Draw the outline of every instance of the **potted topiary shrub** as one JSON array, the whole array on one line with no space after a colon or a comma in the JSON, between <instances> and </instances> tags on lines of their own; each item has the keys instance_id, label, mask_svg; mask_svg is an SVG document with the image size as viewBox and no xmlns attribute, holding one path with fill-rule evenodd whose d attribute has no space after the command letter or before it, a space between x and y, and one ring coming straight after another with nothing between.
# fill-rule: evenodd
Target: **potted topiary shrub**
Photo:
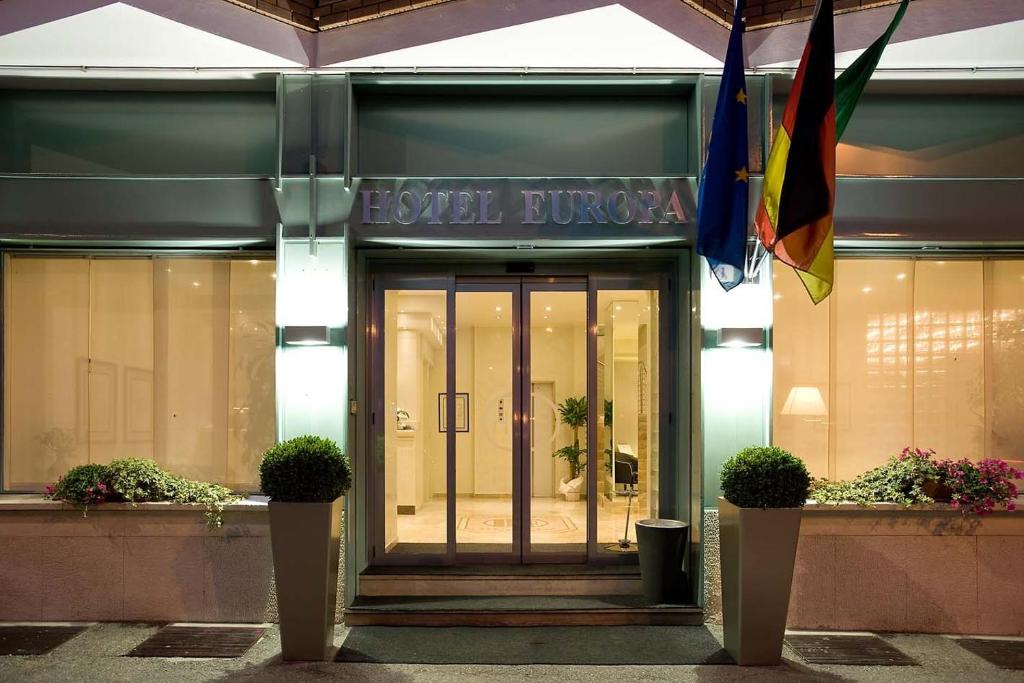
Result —
<instances>
[{"instance_id":1,"label":"potted topiary shrub","mask_svg":"<svg viewBox=\"0 0 1024 683\"><path fill-rule=\"evenodd\" d=\"M724 641L725 648L739 665L770 665L780 663L802 510L807 498L811 480L803 462L785 450L775 447L747 447L724 464L721 475L723 497L719 497L719 511Z\"/></svg>"},{"instance_id":2,"label":"potted topiary shrub","mask_svg":"<svg viewBox=\"0 0 1024 683\"><path fill-rule=\"evenodd\" d=\"M306 435L274 445L264 455L260 467L261 489L269 498L271 536L283 660L320 661L326 658L333 642L336 603L343 497L351 483L350 462L334 442L325 438Z\"/></svg>"}]
</instances>

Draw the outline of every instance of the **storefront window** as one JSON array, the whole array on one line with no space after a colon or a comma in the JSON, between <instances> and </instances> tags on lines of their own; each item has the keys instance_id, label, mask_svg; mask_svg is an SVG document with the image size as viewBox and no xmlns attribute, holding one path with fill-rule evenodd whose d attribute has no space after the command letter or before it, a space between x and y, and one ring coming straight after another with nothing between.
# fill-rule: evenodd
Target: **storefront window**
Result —
<instances>
[{"instance_id":1,"label":"storefront window","mask_svg":"<svg viewBox=\"0 0 1024 683\"><path fill-rule=\"evenodd\" d=\"M268 259L43 257L7 256L5 263L5 409L4 488L15 490L39 490L73 466L129 457L151 458L175 474L226 484L240 490L256 489L258 456L274 441L274 262Z\"/></svg>"},{"instance_id":2,"label":"storefront window","mask_svg":"<svg viewBox=\"0 0 1024 683\"><path fill-rule=\"evenodd\" d=\"M850 478L878 465L907 445L935 449L942 458L998 457L1018 462L1024 459L1020 425L1024 423L1024 399L1015 382L1024 361L1022 322L1024 313L1024 260L974 260L849 259L836 261L836 287L831 298L817 307L811 304L792 270L777 268L774 278L775 295L773 441L803 458L815 477Z\"/></svg>"}]
</instances>

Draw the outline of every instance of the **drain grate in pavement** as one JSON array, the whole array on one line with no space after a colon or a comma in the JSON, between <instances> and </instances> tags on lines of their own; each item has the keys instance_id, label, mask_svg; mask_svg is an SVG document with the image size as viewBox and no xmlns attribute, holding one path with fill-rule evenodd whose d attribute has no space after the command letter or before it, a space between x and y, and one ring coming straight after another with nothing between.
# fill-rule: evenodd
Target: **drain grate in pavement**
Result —
<instances>
[{"instance_id":1,"label":"drain grate in pavement","mask_svg":"<svg viewBox=\"0 0 1024 683\"><path fill-rule=\"evenodd\" d=\"M918 662L875 635L791 635L786 637L786 641L807 663L823 665L880 666L918 666Z\"/></svg>"},{"instance_id":2,"label":"drain grate in pavement","mask_svg":"<svg viewBox=\"0 0 1024 683\"><path fill-rule=\"evenodd\" d=\"M87 626L43 626L21 625L5 625L0 627L0 656L15 655L41 655L46 654L87 629Z\"/></svg>"},{"instance_id":3,"label":"drain grate in pavement","mask_svg":"<svg viewBox=\"0 0 1024 683\"><path fill-rule=\"evenodd\" d=\"M963 648L984 659L995 666L1006 669L1024 670L1024 641L1014 640L986 639L965 638L955 641Z\"/></svg>"},{"instance_id":4,"label":"drain grate in pavement","mask_svg":"<svg viewBox=\"0 0 1024 683\"><path fill-rule=\"evenodd\" d=\"M243 656L264 634L266 629L254 627L213 627L191 626L166 626L125 655L131 657L177 657L200 658L233 658Z\"/></svg>"}]
</instances>

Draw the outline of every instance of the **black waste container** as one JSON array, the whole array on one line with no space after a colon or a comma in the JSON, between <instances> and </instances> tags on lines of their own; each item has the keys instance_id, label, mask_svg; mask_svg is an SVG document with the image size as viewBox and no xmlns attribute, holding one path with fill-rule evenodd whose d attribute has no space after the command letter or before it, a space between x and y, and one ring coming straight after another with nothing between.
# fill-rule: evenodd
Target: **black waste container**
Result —
<instances>
[{"instance_id":1,"label":"black waste container","mask_svg":"<svg viewBox=\"0 0 1024 683\"><path fill-rule=\"evenodd\" d=\"M648 602L654 604L686 604L689 600L689 586L683 565L688 546L689 524L677 520L663 519L647 519L636 522L636 528L643 594Z\"/></svg>"}]
</instances>

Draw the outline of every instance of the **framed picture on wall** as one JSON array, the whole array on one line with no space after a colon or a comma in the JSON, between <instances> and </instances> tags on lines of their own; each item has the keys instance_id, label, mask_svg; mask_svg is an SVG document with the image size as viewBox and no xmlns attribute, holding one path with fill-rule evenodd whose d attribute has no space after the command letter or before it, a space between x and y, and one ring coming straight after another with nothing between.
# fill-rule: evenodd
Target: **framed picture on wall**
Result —
<instances>
[{"instance_id":1,"label":"framed picture on wall","mask_svg":"<svg viewBox=\"0 0 1024 683\"><path fill-rule=\"evenodd\" d=\"M467 433L470 431L469 426L469 393L455 393L455 431L458 433ZM443 392L438 394L438 418L439 432L443 433L447 431L447 394Z\"/></svg>"}]
</instances>

